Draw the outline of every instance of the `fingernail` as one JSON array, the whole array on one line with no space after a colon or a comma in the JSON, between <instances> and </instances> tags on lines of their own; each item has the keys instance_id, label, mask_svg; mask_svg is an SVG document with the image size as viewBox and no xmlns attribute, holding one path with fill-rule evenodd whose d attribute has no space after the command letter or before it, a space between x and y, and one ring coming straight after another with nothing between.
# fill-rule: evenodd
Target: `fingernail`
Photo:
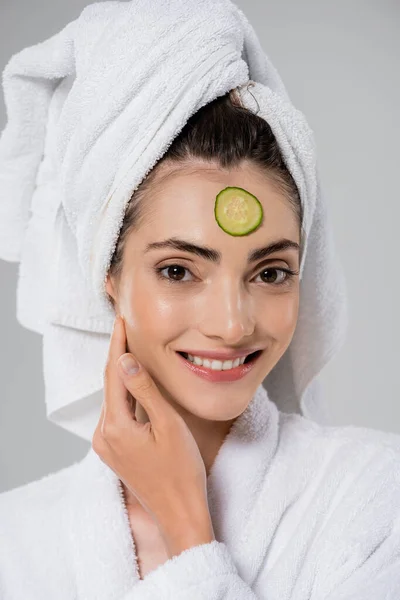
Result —
<instances>
[{"instance_id":1,"label":"fingernail","mask_svg":"<svg viewBox=\"0 0 400 600\"><path fill-rule=\"evenodd\" d=\"M125 355L120 361L123 368L125 372L129 375L133 375L137 373L139 369L139 365L137 361L130 355Z\"/></svg>"}]
</instances>

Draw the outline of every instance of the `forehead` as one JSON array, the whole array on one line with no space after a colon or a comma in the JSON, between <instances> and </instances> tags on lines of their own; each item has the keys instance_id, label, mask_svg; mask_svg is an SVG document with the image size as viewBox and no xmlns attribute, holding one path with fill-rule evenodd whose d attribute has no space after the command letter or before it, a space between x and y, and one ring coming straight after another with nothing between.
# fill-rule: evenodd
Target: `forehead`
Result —
<instances>
[{"instance_id":1,"label":"forehead","mask_svg":"<svg viewBox=\"0 0 400 600\"><path fill-rule=\"evenodd\" d=\"M293 210L283 192L279 190L275 182L253 165L245 163L230 170L200 163L182 168L175 165L172 169L163 167L159 177L155 179L153 188L149 189L144 200L144 219L141 229L147 240L154 239L162 239L175 236L181 237L190 235L191 240L213 243L236 244L251 247L263 241L277 237L287 237L299 242L299 226ZM227 186L240 187L257 197L263 207L264 216L261 226L247 236L235 237L224 232L217 224L214 214L214 205L217 194Z\"/></svg>"}]
</instances>

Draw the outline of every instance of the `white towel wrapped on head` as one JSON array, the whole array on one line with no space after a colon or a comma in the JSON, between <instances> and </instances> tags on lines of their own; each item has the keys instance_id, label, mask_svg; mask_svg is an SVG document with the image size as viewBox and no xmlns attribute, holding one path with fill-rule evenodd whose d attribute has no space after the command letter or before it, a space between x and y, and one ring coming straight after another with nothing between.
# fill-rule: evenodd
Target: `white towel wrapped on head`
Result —
<instances>
[{"instance_id":1,"label":"white towel wrapped on head","mask_svg":"<svg viewBox=\"0 0 400 600\"><path fill-rule=\"evenodd\" d=\"M78 18L54 36L13 56L2 73L8 121L0 139L0 258L20 263L17 299L17 316L21 324L43 335L44 373L48 419L90 441L99 417L102 399L103 373L114 315L105 293L104 282L127 205L133 193L185 125L189 117L206 104L237 87L244 105L267 120L277 139L286 164L299 189L304 212L299 318L289 349L264 381L270 397L282 410L297 411L317 420L324 419L324 408L315 377L342 344L347 324L345 286L328 220L327 207L320 186L313 135L302 113L293 107L279 75L264 52L255 33L242 11L228 0L136 0L132 2L101 2L87 6Z\"/></svg>"}]
</instances>

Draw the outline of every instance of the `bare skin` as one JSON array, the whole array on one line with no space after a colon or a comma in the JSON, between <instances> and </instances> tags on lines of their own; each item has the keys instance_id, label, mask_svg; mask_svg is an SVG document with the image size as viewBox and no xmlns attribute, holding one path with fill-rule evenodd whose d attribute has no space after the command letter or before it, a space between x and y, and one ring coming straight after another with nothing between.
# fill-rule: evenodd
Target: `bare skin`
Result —
<instances>
[{"instance_id":1,"label":"bare skin","mask_svg":"<svg viewBox=\"0 0 400 600\"><path fill-rule=\"evenodd\" d=\"M160 565L165 563L169 557L164 540L157 525L135 498L133 505L128 498L127 505L128 515L132 534L135 544L140 578L142 579L150 572Z\"/></svg>"},{"instance_id":2,"label":"bare skin","mask_svg":"<svg viewBox=\"0 0 400 600\"><path fill-rule=\"evenodd\" d=\"M140 227L130 233L124 250L123 269L118 281L108 277L106 287L116 304L116 312L123 316L126 329L126 351L131 352L146 369L163 398L181 416L196 442L208 476L217 454L234 421L247 407L257 388L287 349L295 331L299 304L299 275L288 277L281 269L299 270L299 251L289 247L249 264L248 252L284 238L300 244L298 222L287 200L266 175L248 162L230 171L198 161L187 167L163 167L163 174L170 172L149 201L149 208ZM263 351L252 371L243 378L232 383L209 382L191 373L176 355L176 351L188 349L209 350L241 350L254 346L261 347ZM216 195L227 186L242 187L257 197L263 206L264 216L262 226L247 236L233 237L224 232L215 221L213 210ZM157 527L129 487L124 485L124 492L138 551L144 553L143 569L165 561L163 538L157 535ZM145 250L148 244L165 240L172 237L217 250L222 255L219 264L186 251L167 248ZM151 419L143 406L137 400L133 410L138 423L147 423ZM161 274L156 275L156 268L164 269ZM179 281L171 281L177 272ZM173 273L168 267L178 266Z\"/></svg>"}]
</instances>

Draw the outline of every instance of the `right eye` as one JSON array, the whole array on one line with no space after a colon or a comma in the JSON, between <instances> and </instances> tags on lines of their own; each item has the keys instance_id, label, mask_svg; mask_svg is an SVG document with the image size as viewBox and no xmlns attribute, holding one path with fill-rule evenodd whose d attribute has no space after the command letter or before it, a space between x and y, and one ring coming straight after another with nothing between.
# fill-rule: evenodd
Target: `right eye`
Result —
<instances>
[{"instance_id":1,"label":"right eye","mask_svg":"<svg viewBox=\"0 0 400 600\"><path fill-rule=\"evenodd\" d=\"M164 267L156 269L159 277L167 280L171 282L182 282L191 281L191 279L185 279L185 272L190 273L189 269L186 268L181 265L174 264ZM166 270L167 275L162 274Z\"/></svg>"}]
</instances>

